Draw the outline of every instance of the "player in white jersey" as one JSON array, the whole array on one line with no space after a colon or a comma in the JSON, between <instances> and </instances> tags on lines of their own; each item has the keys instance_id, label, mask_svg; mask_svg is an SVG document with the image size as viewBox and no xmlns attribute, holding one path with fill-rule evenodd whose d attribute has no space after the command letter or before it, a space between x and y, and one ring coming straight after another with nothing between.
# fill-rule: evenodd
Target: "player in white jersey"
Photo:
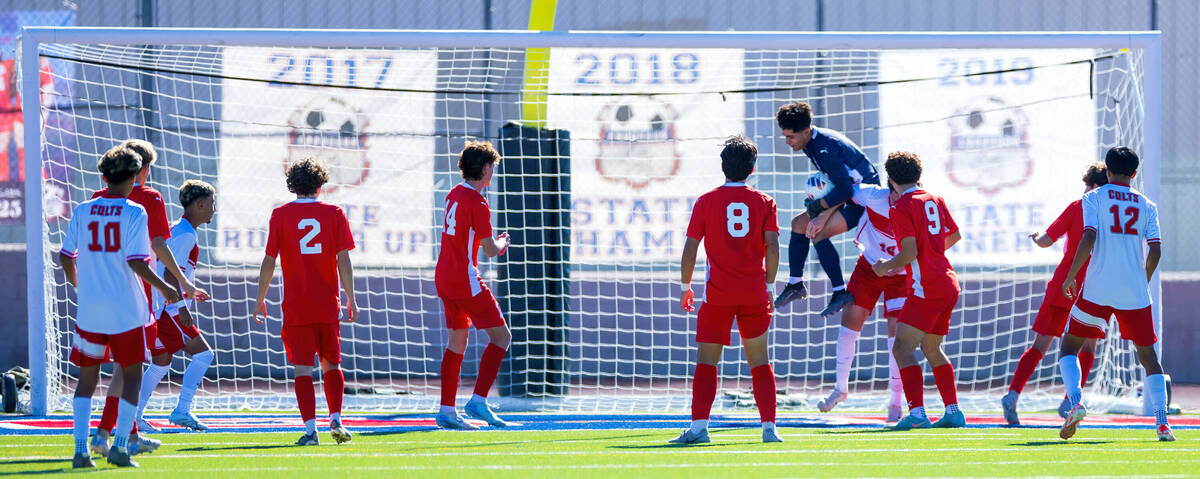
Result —
<instances>
[{"instance_id":1,"label":"player in white jersey","mask_svg":"<svg viewBox=\"0 0 1200 479\"><path fill-rule=\"evenodd\" d=\"M864 183L855 186L852 198L855 203L866 207L866 214L861 217L855 239L861 253L847 289L853 294L854 304L849 308L843 309L836 350L836 381L834 389L828 397L818 403L818 409L826 413L847 398L849 374L856 351L856 343L866 320L871 314L880 296L884 297L884 314L888 322L889 389L891 394L888 406L888 422L898 421L902 413L902 386L897 365L891 351L894 341L897 318L907 295L904 270L882 277L876 275L870 266L877 262L890 260L897 252L897 245L890 228L889 211L892 203L900 196L888 188ZM809 236L815 236L824 225L817 220L809 222Z\"/></svg>"},{"instance_id":2,"label":"player in white jersey","mask_svg":"<svg viewBox=\"0 0 1200 479\"><path fill-rule=\"evenodd\" d=\"M144 374L137 416L138 426L143 431L156 432L157 428L143 418L143 412L150 397L161 380L169 372L172 356L181 349L192 358L182 377L178 403L169 416L170 423L198 431L204 431L208 428L191 412L192 398L215 356L195 325L190 310L194 307L192 301L186 299L177 303L166 303L161 294L154 293L154 310L158 319L155 330L158 338L151 338L152 363ZM196 227L211 221L215 213L215 188L206 182L188 179L179 190L179 201L184 210L183 217L171 227L170 236L166 241L177 265L188 281L194 283L199 251L198 237ZM166 266L158 261L156 272L174 286L173 278L165 275Z\"/></svg>"},{"instance_id":3,"label":"player in white jersey","mask_svg":"<svg viewBox=\"0 0 1200 479\"><path fill-rule=\"evenodd\" d=\"M107 194L82 203L73 210L59 255L66 279L76 287L78 302L75 333L70 358L80 369L73 405L75 449L73 467L95 467L87 448L92 396L99 378L100 365L112 359L118 364L125 377L119 407L121 414L117 422L115 440L107 455L107 461L113 465L137 467L127 448L136 410L143 362L148 359L145 331L149 308L140 279L159 290L172 302L180 300L178 293L150 270L146 260L151 252L145 208L125 198L133 187L134 177L141 168L141 157L130 148L119 146L107 151L97 165L108 185Z\"/></svg>"},{"instance_id":4,"label":"player in white jersey","mask_svg":"<svg viewBox=\"0 0 1200 479\"><path fill-rule=\"evenodd\" d=\"M1140 162L1137 154L1127 147L1115 147L1108 151L1105 158L1109 183L1085 194L1082 200L1084 230L1071 269L1063 286L1063 294L1069 298L1078 297L1072 309L1068 333L1063 337L1059 366L1068 397L1073 406L1060 432L1060 438L1067 439L1073 436L1079 423L1086 415L1080 384L1081 371L1077 355L1086 338L1105 338L1110 317L1115 315L1121 336L1135 344L1139 360L1146 372L1144 391L1149 395L1155 411L1158 439L1164 441L1175 440L1166 418L1167 397L1165 377L1154 346L1157 340L1153 321L1148 283L1155 271L1161 255L1158 210L1155 203L1130 186ZM1086 282L1076 295L1075 275L1089 259ZM1148 250L1143 258L1143 242Z\"/></svg>"}]
</instances>

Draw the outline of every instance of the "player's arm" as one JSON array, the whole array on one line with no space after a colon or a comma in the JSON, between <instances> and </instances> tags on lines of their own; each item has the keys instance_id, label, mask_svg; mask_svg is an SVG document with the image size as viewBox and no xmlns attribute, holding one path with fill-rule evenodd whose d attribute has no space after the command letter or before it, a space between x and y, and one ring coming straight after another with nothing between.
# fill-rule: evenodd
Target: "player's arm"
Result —
<instances>
[{"instance_id":1,"label":"player's arm","mask_svg":"<svg viewBox=\"0 0 1200 479\"><path fill-rule=\"evenodd\" d=\"M688 237L685 243L681 260L681 297L680 301L681 309L687 312L691 312L695 311L694 304L694 296L690 285L694 271L700 242L697 238Z\"/></svg>"},{"instance_id":2,"label":"player's arm","mask_svg":"<svg viewBox=\"0 0 1200 479\"><path fill-rule=\"evenodd\" d=\"M59 255L60 265L61 265L67 280L72 286L77 286L77 271L75 258L69 255L64 252L60 252Z\"/></svg>"},{"instance_id":3,"label":"player's arm","mask_svg":"<svg viewBox=\"0 0 1200 479\"><path fill-rule=\"evenodd\" d=\"M764 231L765 253L766 283L766 288L769 296L773 295L774 291L774 285L778 269L780 256L779 249L779 235L778 231ZM773 302L768 300L768 308L773 308Z\"/></svg>"},{"instance_id":4,"label":"player's arm","mask_svg":"<svg viewBox=\"0 0 1200 479\"><path fill-rule=\"evenodd\" d=\"M1074 204L1067 207L1043 232L1030 233L1029 237L1037 245L1042 248L1046 248L1052 245L1067 232L1067 229L1071 227L1072 222L1072 213L1078 214L1078 210L1073 210Z\"/></svg>"},{"instance_id":5,"label":"player's arm","mask_svg":"<svg viewBox=\"0 0 1200 479\"><path fill-rule=\"evenodd\" d=\"M1147 282L1149 282L1155 272L1161 256L1161 245L1158 241L1148 244L1148 250L1145 265Z\"/></svg>"},{"instance_id":6,"label":"player's arm","mask_svg":"<svg viewBox=\"0 0 1200 479\"><path fill-rule=\"evenodd\" d=\"M500 233L496 238L488 237L483 238L480 243L482 251L489 257L495 257L504 253L511 242L509 235L506 233Z\"/></svg>"},{"instance_id":7,"label":"player's arm","mask_svg":"<svg viewBox=\"0 0 1200 479\"><path fill-rule=\"evenodd\" d=\"M275 256L265 255L260 266L254 318L258 324L263 324L263 320L267 317L265 301L266 295L274 272L276 260Z\"/></svg>"},{"instance_id":8,"label":"player's arm","mask_svg":"<svg viewBox=\"0 0 1200 479\"><path fill-rule=\"evenodd\" d=\"M945 237L945 246L944 250L948 250L959 241L961 240L961 235L959 231L955 231Z\"/></svg>"},{"instance_id":9,"label":"player's arm","mask_svg":"<svg viewBox=\"0 0 1200 479\"><path fill-rule=\"evenodd\" d=\"M205 301L209 299L208 293L204 290L195 286L188 280L179 267L171 250L162 236L157 236L151 240L151 248L154 252L156 256L163 264L168 274L177 280L176 284L182 285L182 290L187 296L192 297L198 301Z\"/></svg>"},{"instance_id":10,"label":"player's arm","mask_svg":"<svg viewBox=\"0 0 1200 479\"><path fill-rule=\"evenodd\" d=\"M1054 244L1055 239L1051 237L1044 232L1036 232L1030 234L1029 237L1036 245L1042 248L1046 248Z\"/></svg>"},{"instance_id":11,"label":"player's arm","mask_svg":"<svg viewBox=\"0 0 1200 479\"><path fill-rule=\"evenodd\" d=\"M828 175L835 188L819 201L820 205L826 209L831 209L851 198L854 192L854 184L850 174L849 168L842 159L840 154L827 152L823 154L818 153L815 160L823 171Z\"/></svg>"},{"instance_id":12,"label":"player's arm","mask_svg":"<svg viewBox=\"0 0 1200 479\"><path fill-rule=\"evenodd\" d=\"M167 303L174 303L180 301L181 297L177 291L151 270L149 264L141 259L135 258L127 260L127 263L137 276L151 286L160 291Z\"/></svg>"},{"instance_id":13,"label":"player's arm","mask_svg":"<svg viewBox=\"0 0 1200 479\"><path fill-rule=\"evenodd\" d=\"M347 301L346 305L348 322L355 322L358 317L358 310L356 305L354 289L352 264L349 255L349 250L342 250L337 255L337 268L343 291L347 297Z\"/></svg>"},{"instance_id":14,"label":"player's arm","mask_svg":"<svg viewBox=\"0 0 1200 479\"><path fill-rule=\"evenodd\" d=\"M845 202L839 203L830 208L824 209L812 219L809 222L805 232L806 236L812 239L819 235L833 214L837 211L837 207L841 206ZM849 224L848 228L852 226Z\"/></svg>"},{"instance_id":15,"label":"player's arm","mask_svg":"<svg viewBox=\"0 0 1200 479\"><path fill-rule=\"evenodd\" d=\"M1069 271L1062 287L1062 292L1065 297L1069 299L1074 299L1077 291L1075 278L1077 274L1090 257L1093 250L1097 235L1095 230L1087 227L1083 232ZM1154 264L1157 265L1157 257Z\"/></svg>"},{"instance_id":16,"label":"player's arm","mask_svg":"<svg viewBox=\"0 0 1200 479\"><path fill-rule=\"evenodd\" d=\"M905 267L917 258L917 249L916 238L913 236L907 236L899 240L900 251L896 255L889 260L877 262L873 267L875 274L879 276L884 276L895 270Z\"/></svg>"}]
</instances>

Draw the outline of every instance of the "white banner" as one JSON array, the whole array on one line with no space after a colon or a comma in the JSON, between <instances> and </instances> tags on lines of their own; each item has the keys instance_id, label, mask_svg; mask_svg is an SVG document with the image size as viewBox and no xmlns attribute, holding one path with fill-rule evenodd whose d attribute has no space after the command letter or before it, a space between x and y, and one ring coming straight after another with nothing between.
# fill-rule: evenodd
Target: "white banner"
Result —
<instances>
[{"instance_id":1,"label":"white banner","mask_svg":"<svg viewBox=\"0 0 1200 479\"><path fill-rule=\"evenodd\" d=\"M743 88L743 54L738 50L609 49L551 49L549 89L552 94L547 105L549 127L570 129L571 139L572 217L572 262L606 264L654 261L679 261L687 223L695 198L723 182L719 157L724 137L744 132L744 95L719 93ZM562 95L567 92L596 95ZM641 92L645 95L612 95Z\"/></svg>"},{"instance_id":2,"label":"white banner","mask_svg":"<svg viewBox=\"0 0 1200 479\"><path fill-rule=\"evenodd\" d=\"M945 198L963 234L963 240L950 251L954 264L991 265L1058 263L1063 242L1050 249L1037 248L1027 236L1031 233L1044 230L1069 203L1083 195L1082 175L1087 165L1098 160L1096 105L1090 95L1091 77L1088 63L1068 64L1092 58L1092 50L885 51L880 54L881 85L879 89L880 161L891 151L903 150L918 153L923 163L922 183L928 190ZM886 83L890 80L928 78L937 71L937 78L913 82ZM1001 73L978 75L989 70Z\"/></svg>"},{"instance_id":3,"label":"white banner","mask_svg":"<svg viewBox=\"0 0 1200 479\"><path fill-rule=\"evenodd\" d=\"M341 206L347 214L358 246L353 255L357 266L430 266L434 263L432 234L435 95L428 93L404 93L363 88L432 90L436 85L437 59L433 51L330 50L287 48L228 47L224 49L218 197L221 207L216 219L218 229L216 255L221 261L257 263L263 256L270 210L296 197L287 191L284 170L288 163L309 156L321 157L330 168L330 181L323 189L319 199ZM336 88L317 88L302 84L328 84Z\"/></svg>"}]
</instances>

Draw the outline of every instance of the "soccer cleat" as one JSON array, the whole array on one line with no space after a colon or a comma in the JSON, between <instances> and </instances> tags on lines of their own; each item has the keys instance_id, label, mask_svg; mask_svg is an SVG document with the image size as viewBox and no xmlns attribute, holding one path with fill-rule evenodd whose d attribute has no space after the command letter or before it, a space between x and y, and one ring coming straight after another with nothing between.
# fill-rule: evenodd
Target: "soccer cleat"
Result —
<instances>
[{"instance_id":1,"label":"soccer cleat","mask_svg":"<svg viewBox=\"0 0 1200 479\"><path fill-rule=\"evenodd\" d=\"M130 454L117 447L111 447L106 457L108 463L120 467L139 467L138 463L131 459Z\"/></svg>"},{"instance_id":2,"label":"soccer cleat","mask_svg":"<svg viewBox=\"0 0 1200 479\"><path fill-rule=\"evenodd\" d=\"M820 412L828 412L834 409L836 405L843 401L847 398L848 394L844 392L834 389L828 397L818 402L818 408Z\"/></svg>"},{"instance_id":3,"label":"soccer cleat","mask_svg":"<svg viewBox=\"0 0 1200 479\"><path fill-rule=\"evenodd\" d=\"M854 303L853 295L847 290L841 290L834 292L827 307L821 312L821 316L825 318L830 317L839 312L846 306Z\"/></svg>"},{"instance_id":4,"label":"soccer cleat","mask_svg":"<svg viewBox=\"0 0 1200 479\"><path fill-rule=\"evenodd\" d=\"M928 417L918 418L910 414L906 416L895 425L891 427L891 431L905 431L913 429L921 429L930 428L931 424Z\"/></svg>"},{"instance_id":5,"label":"soccer cleat","mask_svg":"<svg viewBox=\"0 0 1200 479\"><path fill-rule=\"evenodd\" d=\"M435 422L437 426L445 429L460 430L477 430L479 427L469 423L456 413L452 415L439 412L436 417Z\"/></svg>"},{"instance_id":6,"label":"soccer cleat","mask_svg":"<svg viewBox=\"0 0 1200 479\"><path fill-rule=\"evenodd\" d=\"M173 410L169 417L169 422L176 425L199 432L204 432L207 430L207 426L200 422L198 418L189 411L185 411Z\"/></svg>"},{"instance_id":7,"label":"soccer cleat","mask_svg":"<svg viewBox=\"0 0 1200 479\"><path fill-rule=\"evenodd\" d=\"M1061 429L1059 436L1063 439L1069 439L1076 433L1077 427L1087 414L1086 407L1081 403L1074 406L1069 412L1064 424Z\"/></svg>"},{"instance_id":8,"label":"soccer cleat","mask_svg":"<svg viewBox=\"0 0 1200 479\"><path fill-rule=\"evenodd\" d=\"M73 459L73 468L92 468L96 467L96 465L89 454L76 454Z\"/></svg>"},{"instance_id":9,"label":"soccer cleat","mask_svg":"<svg viewBox=\"0 0 1200 479\"><path fill-rule=\"evenodd\" d=\"M952 413L948 412L944 414L939 420L932 424L932 428L960 428L965 427L966 424L964 415L960 410Z\"/></svg>"},{"instance_id":10,"label":"soccer cleat","mask_svg":"<svg viewBox=\"0 0 1200 479\"><path fill-rule=\"evenodd\" d=\"M774 303L774 307L776 310L793 301L806 299L808 294L802 280L795 283L788 284L775 300Z\"/></svg>"},{"instance_id":11,"label":"soccer cleat","mask_svg":"<svg viewBox=\"0 0 1200 479\"><path fill-rule=\"evenodd\" d=\"M319 445L319 440L316 432L315 431L311 433L307 433L296 441L294 445L301 446L315 446Z\"/></svg>"},{"instance_id":12,"label":"soccer cleat","mask_svg":"<svg viewBox=\"0 0 1200 479\"><path fill-rule=\"evenodd\" d=\"M773 443L784 442L778 433L776 428L769 428L767 429L763 429L762 438L763 443Z\"/></svg>"},{"instance_id":13,"label":"soccer cleat","mask_svg":"<svg viewBox=\"0 0 1200 479\"><path fill-rule=\"evenodd\" d=\"M102 457L106 457L110 449L109 433L99 428L94 431L90 441L90 448L92 453Z\"/></svg>"},{"instance_id":14,"label":"soccer cleat","mask_svg":"<svg viewBox=\"0 0 1200 479\"><path fill-rule=\"evenodd\" d=\"M1004 417L1008 425L1013 426L1020 425L1017 409L1018 396L1015 394L1009 393L1002 397L1001 402Z\"/></svg>"},{"instance_id":15,"label":"soccer cleat","mask_svg":"<svg viewBox=\"0 0 1200 479\"><path fill-rule=\"evenodd\" d=\"M158 433L162 431L140 416L137 420L137 427L139 431L150 433Z\"/></svg>"},{"instance_id":16,"label":"soccer cleat","mask_svg":"<svg viewBox=\"0 0 1200 479\"><path fill-rule=\"evenodd\" d=\"M711 442L707 428L699 432L695 432L690 428L684 430L677 438L667 441L672 444L699 444ZM766 435L764 430L764 443L766 440Z\"/></svg>"},{"instance_id":17,"label":"soccer cleat","mask_svg":"<svg viewBox=\"0 0 1200 479\"><path fill-rule=\"evenodd\" d=\"M468 401L464 408L464 411L468 417L481 420L494 427L506 427L508 423L497 417L486 403L485 401Z\"/></svg>"},{"instance_id":18,"label":"soccer cleat","mask_svg":"<svg viewBox=\"0 0 1200 479\"><path fill-rule=\"evenodd\" d=\"M1058 414L1061 418L1066 419L1068 415L1072 408L1072 404L1068 398L1064 397L1057 409Z\"/></svg>"},{"instance_id":19,"label":"soccer cleat","mask_svg":"<svg viewBox=\"0 0 1200 479\"><path fill-rule=\"evenodd\" d=\"M162 445L161 441L138 434L137 436L131 436L129 440L130 445L129 449L129 453L131 456L143 453L152 453Z\"/></svg>"},{"instance_id":20,"label":"soccer cleat","mask_svg":"<svg viewBox=\"0 0 1200 479\"><path fill-rule=\"evenodd\" d=\"M335 420L330 422L330 433L338 445L352 440L352 435L340 422Z\"/></svg>"},{"instance_id":21,"label":"soccer cleat","mask_svg":"<svg viewBox=\"0 0 1200 479\"><path fill-rule=\"evenodd\" d=\"M893 403L888 405L887 423L892 423L896 422L900 420L902 416L903 406L899 403Z\"/></svg>"},{"instance_id":22,"label":"soccer cleat","mask_svg":"<svg viewBox=\"0 0 1200 479\"><path fill-rule=\"evenodd\" d=\"M1159 441L1166 441L1168 442L1176 440L1169 425L1167 424L1162 424L1157 427L1157 435Z\"/></svg>"}]
</instances>

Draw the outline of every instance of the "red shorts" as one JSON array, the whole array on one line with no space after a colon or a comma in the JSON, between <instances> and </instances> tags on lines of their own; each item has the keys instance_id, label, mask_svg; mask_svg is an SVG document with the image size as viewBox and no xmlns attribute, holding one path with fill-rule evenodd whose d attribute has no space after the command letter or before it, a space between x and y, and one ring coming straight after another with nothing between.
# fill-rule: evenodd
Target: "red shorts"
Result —
<instances>
[{"instance_id":1,"label":"red shorts","mask_svg":"<svg viewBox=\"0 0 1200 479\"><path fill-rule=\"evenodd\" d=\"M151 356L171 355L183 349L186 343L200 334L195 325L184 327L179 321L177 316L171 316L164 310L153 326L156 330L156 339L152 342L151 351Z\"/></svg>"},{"instance_id":2,"label":"red shorts","mask_svg":"<svg viewBox=\"0 0 1200 479\"><path fill-rule=\"evenodd\" d=\"M958 298L957 291L954 295L937 298L923 298L912 295L908 296L898 318L898 322L912 326L928 334L940 335L944 336L948 333L951 316Z\"/></svg>"},{"instance_id":3,"label":"red shorts","mask_svg":"<svg viewBox=\"0 0 1200 479\"><path fill-rule=\"evenodd\" d=\"M701 306L698 313L696 339L697 343L711 343L729 345L731 341L731 329L735 320L740 336L744 339L755 338L767 332L771 322L772 316L767 303L740 305L716 305L705 302Z\"/></svg>"},{"instance_id":4,"label":"red shorts","mask_svg":"<svg viewBox=\"0 0 1200 479\"><path fill-rule=\"evenodd\" d=\"M1044 299L1039 309L1032 327L1034 332L1040 335L1057 337L1061 337L1067 325L1070 315L1071 307L1057 304L1053 304L1049 301Z\"/></svg>"},{"instance_id":5,"label":"red shorts","mask_svg":"<svg viewBox=\"0 0 1200 479\"><path fill-rule=\"evenodd\" d=\"M851 277L847 288L854 298L855 305L872 312L882 294L884 301L885 317L897 317L904 303L907 292L906 275L894 275L882 277L875 274L872 267L864 257L860 256Z\"/></svg>"},{"instance_id":6,"label":"red shorts","mask_svg":"<svg viewBox=\"0 0 1200 479\"><path fill-rule=\"evenodd\" d=\"M1105 338L1109 319L1115 314L1121 337L1129 340L1139 346L1149 346L1155 344L1157 340L1155 332L1151 306L1135 310L1120 310L1107 306L1101 306L1079 297L1070 313L1071 318L1068 333L1074 336L1086 338Z\"/></svg>"},{"instance_id":7,"label":"red shorts","mask_svg":"<svg viewBox=\"0 0 1200 479\"><path fill-rule=\"evenodd\" d=\"M452 330L457 329L465 329L473 325L478 329L484 329L501 326L506 324L497 301L492 294L489 288L483 286L481 292L470 298L453 299L442 297L447 328Z\"/></svg>"},{"instance_id":8,"label":"red shorts","mask_svg":"<svg viewBox=\"0 0 1200 479\"><path fill-rule=\"evenodd\" d=\"M335 364L340 363L340 323L315 323L299 325L284 325L281 334L287 356L290 363L301 366L314 366L314 355L319 356L324 361Z\"/></svg>"},{"instance_id":9,"label":"red shorts","mask_svg":"<svg viewBox=\"0 0 1200 479\"><path fill-rule=\"evenodd\" d=\"M109 362L111 356L122 368L148 361L147 336L149 331L144 327L140 327L116 334L91 333L76 327L72 348L69 358L72 363L80 367L96 366Z\"/></svg>"}]
</instances>

